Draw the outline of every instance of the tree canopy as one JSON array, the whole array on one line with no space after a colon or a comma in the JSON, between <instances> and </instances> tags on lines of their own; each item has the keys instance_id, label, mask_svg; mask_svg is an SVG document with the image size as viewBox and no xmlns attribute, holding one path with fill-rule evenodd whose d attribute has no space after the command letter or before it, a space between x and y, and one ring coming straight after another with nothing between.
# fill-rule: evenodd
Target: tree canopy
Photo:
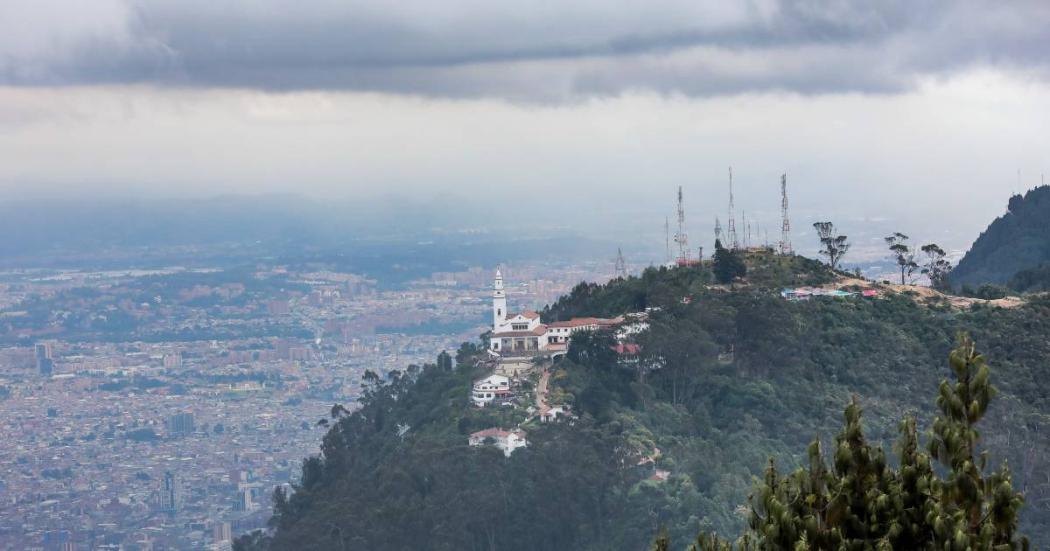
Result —
<instances>
[{"instance_id":1,"label":"tree canopy","mask_svg":"<svg viewBox=\"0 0 1050 551\"><path fill-rule=\"evenodd\" d=\"M993 221L981 235L951 273L952 285L959 287L963 285L977 287L983 284L1006 284L1015 274L1050 262L1050 224L1045 223L1050 214L1050 186L1040 186L1029 191L1022 196L1018 195L1011 197L1007 213Z\"/></svg>"},{"instance_id":2,"label":"tree canopy","mask_svg":"<svg viewBox=\"0 0 1050 551\"><path fill-rule=\"evenodd\" d=\"M722 246L721 241L716 239L715 246L715 252L713 260L713 269L716 280L720 283L725 284L730 283L739 278L746 276L747 272L747 267L742 258L739 251L728 249Z\"/></svg>"},{"instance_id":3,"label":"tree canopy","mask_svg":"<svg viewBox=\"0 0 1050 551\"><path fill-rule=\"evenodd\" d=\"M819 254L828 258L828 263L833 270L837 270L841 260L849 250L851 246L847 236L838 234L834 224L828 221L814 223L813 225L816 230L821 246Z\"/></svg>"},{"instance_id":4,"label":"tree canopy","mask_svg":"<svg viewBox=\"0 0 1050 551\"><path fill-rule=\"evenodd\" d=\"M764 478L752 494L749 530L733 544L711 535L700 535L692 551L817 549L1028 549L1028 540L1016 532L1024 497L1013 489L1009 470L1005 467L986 473L987 453L978 453L978 425L996 391L990 382L990 369L970 338L963 334L948 359L955 381L942 380L936 400L939 415L934 419L926 453L920 449L916 417L907 415L900 423L896 467L890 466L882 448L868 443L863 432L860 402L855 396L845 410L845 425L834 440L831 464L825 459L820 440L814 440L808 448L808 465L782 477L771 459ZM938 462L943 477L933 465Z\"/></svg>"},{"instance_id":5,"label":"tree canopy","mask_svg":"<svg viewBox=\"0 0 1050 551\"><path fill-rule=\"evenodd\" d=\"M275 501L271 531L241 539L239 549L438 549L442 550L645 549L664 526L670 548L683 549L702 532L725 541L750 527L752 480L766 480L770 456L776 477L769 485L772 498L801 465L808 477L812 437L839 423L841 405L857 395L856 421L843 428L847 453L868 455L867 471L883 476L858 488L893 492L898 459L874 443L903 438L901 419L914 419L914 427L934 427L937 416L950 428L961 425L927 398L947 374L953 402L958 377L944 366L959 331L969 332L993 360L1000 396L980 419L980 449L994 466L1009 460L1011 484L1024 491L1029 504L1050 501L1050 393L1042 381L1050 351L1050 298L1036 296L1016 310L981 306L963 310L921 304L906 295L785 302L779 292L782 286L830 280L829 267L801 257L747 256L747 284L728 290L716 284L711 264L657 269L602 285L582 284L542 312L545 320L584 315L611 316L649 309L649 329L636 337L637 354L614 354L609 333L585 333L572 342L569 355L550 367L548 403L570 405L579 418L560 423L527 422L530 381L523 388L519 407L473 408L469 399L472 381L487 375L484 345L466 344L455 353L451 370L445 359L365 381L363 400L353 413L317 411L332 421L324 432L320 454L304 461L301 480ZM529 444L508 457L493 448L468 446L469 434L492 427L513 428L521 424ZM1019 510L1019 528L1037 548L1050 544L1050 509L1028 505ZM966 489L967 478L953 483L927 441L914 443L914 462L925 456L944 488ZM826 462L827 484L843 483L838 440L822 439L818 450ZM1003 482L978 464L981 480L992 487ZM958 442L955 431L934 432L945 442ZM976 362L970 363L976 381L986 378ZM953 518L962 505L936 513Z\"/></svg>"}]
</instances>

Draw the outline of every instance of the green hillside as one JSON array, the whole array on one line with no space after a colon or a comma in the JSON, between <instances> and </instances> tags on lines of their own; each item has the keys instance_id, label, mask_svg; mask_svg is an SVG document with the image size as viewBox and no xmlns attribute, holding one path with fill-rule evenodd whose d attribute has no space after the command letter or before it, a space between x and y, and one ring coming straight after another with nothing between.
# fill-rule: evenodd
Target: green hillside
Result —
<instances>
[{"instance_id":1,"label":"green hillside","mask_svg":"<svg viewBox=\"0 0 1050 551\"><path fill-rule=\"evenodd\" d=\"M360 411L339 417L324 437L321 455L305 462L302 482L290 497L278 496L270 533L246 536L237 543L241 549L419 549L476 550L647 549L662 526L667 528L674 549L684 548L702 530L733 538L744 528L748 493L773 456L783 473L805 463L807 446L814 437L829 438L842 426L842 411L852 395L859 396L868 441L885 443L888 457L903 414L914 411L921 427L929 426L938 383L950 375L946 360L958 330L968 331L988 358L1000 393L982 423L982 442L989 448L991 466L1008 459L1014 475L1014 487L1026 493L1021 529L1038 549L1050 546L1050 390L1050 299L1037 297L1017 309L996 308L979 303L960 311L944 301L920 302L907 294L786 301L779 295L782 285L827 283L835 277L817 263L806 259L762 256L749 259L749 285L715 286L709 266L648 270L641 276L599 285L582 284L543 313L548 320L583 314L610 315L651 309L650 328L638 336L639 358L622 357L611 351L612 335L587 333L575 339L568 355L552 368L550 402L572 404L578 419L544 424L529 420L523 407L472 409L468 398L472 381L487 374L476 345L464 344L452 362L409 368L384 384L372 383ZM489 427L513 427L523 422L530 444L507 457L492 447L468 447L468 434Z\"/></svg>"},{"instance_id":2,"label":"green hillside","mask_svg":"<svg viewBox=\"0 0 1050 551\"><path fill-rule=\"evenodd\" d=\"M1050 186L1041 186L1027 192L1024 196L1016 195L1010 198L1007 213L993 221L985 231L981 234L950 276L951 283L957 288L963 285L977 287L983 284L1008 284L1019 272L1028 271L1014 286L1019 291L1047 287L1045 272L1038 286L1032 284L1032 270L1050 262L1050 224L1046 223L1050 215Z\"/></svg>"}]
</instances>

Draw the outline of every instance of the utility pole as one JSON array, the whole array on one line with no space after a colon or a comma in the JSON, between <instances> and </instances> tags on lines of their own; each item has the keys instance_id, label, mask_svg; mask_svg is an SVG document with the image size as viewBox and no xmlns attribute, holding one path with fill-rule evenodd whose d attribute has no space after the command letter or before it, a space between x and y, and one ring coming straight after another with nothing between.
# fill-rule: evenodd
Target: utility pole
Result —
<instances>
[{"instance_id":1,"label":"utility pole","mask_svg":"<svg viewBox=\"0 0 1050 551\"><path fill-rule=\"evenodd\" d=\"M729 215L727 235L727 247L734 250L739 248L739 243L737 238L737 234L735 222L735 211L733 189L733 183L732 168L729 166Z\"/></svg>"},{"instance_id":2,"label":"utility pole","mask_svg":"<svg viewBox=\"0 0 1050 551\"><path fill-rule=\"evenodd\" d=\"M792 255L793 251L791 239L791 228L789 216L789 207L786 183L786 173L781 175L782 215L782 233L780 245L780 254L786 256Z\"/></svg>"}]
</instances>

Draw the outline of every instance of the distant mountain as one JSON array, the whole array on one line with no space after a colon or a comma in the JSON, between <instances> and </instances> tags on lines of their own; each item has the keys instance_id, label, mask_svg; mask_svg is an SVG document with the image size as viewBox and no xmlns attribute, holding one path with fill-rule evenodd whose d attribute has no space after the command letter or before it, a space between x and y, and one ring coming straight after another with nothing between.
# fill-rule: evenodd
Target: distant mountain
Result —
<instances>
[{"instance_id":1,"label":"distant mountain","mask_svg":"<svg viewBox=\"0 0 1050 551\"><path fill-rule=\"evenodd\" d=\"M1020 272L1032 269L1050 261L1050 186L1041 186L1027 192L1024 196L1018 195L1011 197L1006 214L996 219L977 239L970 250L951 273L951 283L957 287L966 285L975 287L985 283L1005 284Z\"/></svg>"}]
</instances>

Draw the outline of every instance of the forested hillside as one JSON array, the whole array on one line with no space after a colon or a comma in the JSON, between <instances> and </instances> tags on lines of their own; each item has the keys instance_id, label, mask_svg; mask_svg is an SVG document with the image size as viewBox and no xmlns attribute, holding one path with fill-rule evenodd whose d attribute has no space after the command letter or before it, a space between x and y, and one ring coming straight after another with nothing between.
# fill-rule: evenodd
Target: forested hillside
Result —
<instances>
[{"instance_id":1,"label":"forested hillside","mask_svg":"<svg viewBox=\"0 0 1050 551\"><path fill-rule=\"evenodd\" d=\"M1019 272L1033 269L1050 262L1050 226L1047 222L1050 217L1050 186L1041 186L1027 192L1024 196L1016 195L1010 198L1007 213L995 220L977 239L970 250L952 272L950 278L952 285L957 288L963 285L977 287L983 284L1006 284ZM1019 291L1028 290L1032 274L1022 276L1015 287Z\"/></svg>"},{"instance_id":2,"label":"forested hillside","mask_svg":"<svg viewBox=\"0 0 1050 551\"><path fill-rule=\"evenodd\" d=\"M468 402L471 381L487 373L476 362L477 346L465 344L452 362L409 368L384 384L374 381L359 411L339 418L324 437L322 456L305 462L302 483L290 497L278 496L270 534L256 533L237 542L241 549L475 549L479 550L646 549L664 526L675 549L684 548L701 530L735 538L745 524L749 492L773 456L784 473L806 462L807 444L842 427L842 410L855 394L864 410L867 440L891 446L904 413L916 412L920 426L928 426L939 381L951 376L945 360L959 330L968 331L986 354L1001 392L983 421L982 441L991 451L990 465L1007 459L1014 474L1014 487L1027 494L1020 527L1038 549L1050 546L1050 424L1050 299L1035 297L1022 307L1007 310L979 304L961 311L942 303L924 304L905 294L787 301L780 296L781 285L830 282L834 276L817 263L799 258L763 257L749 259L749 285L715 286L709 266L647 270L641 277L579 287L543 313L548 320L583 314L607 315L651 309L650 328L638 336L639 356L625 357L613 353L611 334L582 334L553 369L551 400L571 403L579 418L571 422L525 423L530 445L506 457L496 449L467 447L468 434L490 426L515 426L525 415L512 408L473 409Z\"/></svg>"}]
</instances>

